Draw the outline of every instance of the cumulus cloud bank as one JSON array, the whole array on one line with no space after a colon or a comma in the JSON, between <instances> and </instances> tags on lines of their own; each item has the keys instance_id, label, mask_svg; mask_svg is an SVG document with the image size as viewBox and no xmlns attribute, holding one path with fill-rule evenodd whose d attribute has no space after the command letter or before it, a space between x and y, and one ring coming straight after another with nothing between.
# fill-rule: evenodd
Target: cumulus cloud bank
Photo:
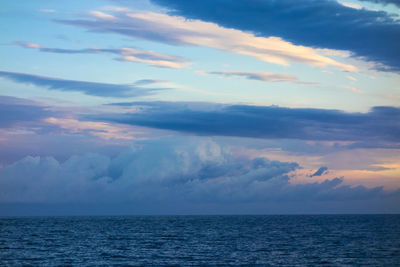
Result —
<instances>
[{"instance_id":1,"label":"cumulus cloud bank","mask_svg":"<svg viewBox=\"0 0 400 267\"><path fill-rule=\"evenodd\" d=\"M361 186L351 187L342 184L343 178L336 178L319 183L291 184L292 172L301 167L297 163L289 162L271 161L265 158L247 158L236 156L227 147L219 145L210 139L175 139L171 138L157 141L145 142L132 147L113 158L99 154L75 155L64 162L60 162L51 157L26 157L8 166L2 168L0 172L0 203L98 203L131 203L136 206L142 203L157 203L162 206L172 202L179 206L194 203L234 203L238 204L275 202L278 207L281 202L310 202L358 201L379 199L389 197L398 197L397 193L385 193L381 187L369 188Z\"/></svg>"}]
</instances>

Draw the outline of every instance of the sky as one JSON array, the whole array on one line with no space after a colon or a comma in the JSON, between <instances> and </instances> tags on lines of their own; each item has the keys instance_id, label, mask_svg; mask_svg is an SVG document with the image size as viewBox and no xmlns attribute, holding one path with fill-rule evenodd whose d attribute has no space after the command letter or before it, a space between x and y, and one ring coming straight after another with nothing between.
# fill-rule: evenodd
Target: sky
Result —
<instances>
[{"instance_id":1,"label":"sky","mask_svg":"<svg viewBox=\"0 0 400 267\"><path fill-rule=\"evenodd\" d=\"M0 181L0 215L124 215L147 214L312 214L343 213L400 213L400 3L396 0L280 0L211 0L195 1L173 0L89 0L85 1L3 0L0 12Z\"/></svg>"}]
</instances>

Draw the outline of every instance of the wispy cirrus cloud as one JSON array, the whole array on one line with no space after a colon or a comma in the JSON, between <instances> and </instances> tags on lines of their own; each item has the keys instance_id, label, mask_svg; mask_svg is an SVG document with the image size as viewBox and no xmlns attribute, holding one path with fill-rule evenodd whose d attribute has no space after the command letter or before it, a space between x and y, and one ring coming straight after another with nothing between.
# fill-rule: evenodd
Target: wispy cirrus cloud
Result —
<instances>
[{"instance_id":1,"label":"wispy cirrus cloud","mask_svg":"<svg viewBox=\"0 0 400 267\"><path fill-rule=\"evenodd\" d=\"M300 81L296 76L289 74L282 74L266 72L246 72L226 71L216 71L212 72L209 72L209 74L214 74L229 77L242 77L246 79L267 82L287 82L299 84L309 84L307 85L318 84L315 82L308 82Z\"/></svg>"},{"instance_id":2,"label":"wispy cirrus cloud","mask_svg":"<svg viewBox=\"0 0 400 267\"><path fill-rule=\"evenodd\" d=\"M15 42L12 44L27 48L37 49L42 52L65 54L92 54L107 53L116 55L120 56L116 60L128 62L133 62L146 64L151 66L167 68L178 69L186 69L188 68L187 64L191 62L183 57L176 56L138 49L132 48L107 49L103 48L70 49L57 48L51 47L47 47L39 44L26 42Z\"/></svg>"},{"instance_id":3,"label":"wispy cirrus cloud","mask_svg":"<svg viewBox=\"0 0 400 267\"><path fill-rule=\"evenodd\" d=\"M136 97L150 95L166 88L148 88L124 84L114 84L94 82L71 80L27 74L23 73L0 71L0 77L2 77L19 83L30 84L37 86L44 87L50 90L55 90L67 92L70 91L83 93L88 95L106 97Z\"/></svg>"},{"instance_id":4,"label":"wispy cirrus cloud","mask_svg":"<svg viewBox=\"0 0 400 267\"><path fill-rule=\"evenodd\" d=\"M66 24L85 28L92 31L99 32L103 32L116 33L128 36L175 45L205 46L214 48L232 53L250 56L270 63L284 65L289 65L293 63L301 63L319 67L334 66L346 71L357 71L356 67L344 64L322 55L318 54L317 51L310 47L295 45L278 37L260 37L250 33L231 28L225 28L214 23L206 22L199 20L188 20L183 17L151 12L135 12L123 10L109 14L100 11L92 12L90 18L71 20L57 20L58 22Z\"/></svg>"},{"instance_id":5,"label":"wispy cirrus cloud","mask_svg":"<svg viewBox=\"0 0 400 267\"><path fill-rule=\"evenodd\" d=\"M352 81L357 81L357 79L356 78L349 75L347 76L346 77L346 78Z\"/></svg>"},{"instance_id":6,"label":"wispy cirrus cloud","mask_svg":"<svg viewBox=\"0 0 400 267\"><path fill-rule=\"evenodd\" d=\"M195 1L167 0L152 0L152 2L170 9L170 14L182 16L188 19L193 19L216 23L222 27L231 28L254 33L261 37L277 36L299 45L350 51L354 56L378 63L374 67L386 71L400 71L400 51L398 47L400 40L400 24L389 14L383 11L374 11L363 9L348 8L336 1L326 0L315 1L311 0L282 0L278 1L270 0L260 1L256 0L242 1L208 0L199 2ZM400 6L398 0L364 0L373 2L386 4L390 3Z\"/></svg>"},{"instance_id":7,"label":"wispy cirrus cloud","mask_svg":"<svg viewBox=\"0 0 400 267\"><path fill-rule=\"evenodd\" d=\"M53 9L40 9L39 11L42 13L56 13L57 11Z\"/></svg>"},{"instance_id":8,"label":"wispy cirrus cloud","mask_svg":"<svg viewBox=\"0 0 400 267\"><path fill-rule=\"evenodd\" d=\"M358 94L363 94L363 91L355 87L351 86L341 86L344 88Z\"/></svg>"}]
</instances>

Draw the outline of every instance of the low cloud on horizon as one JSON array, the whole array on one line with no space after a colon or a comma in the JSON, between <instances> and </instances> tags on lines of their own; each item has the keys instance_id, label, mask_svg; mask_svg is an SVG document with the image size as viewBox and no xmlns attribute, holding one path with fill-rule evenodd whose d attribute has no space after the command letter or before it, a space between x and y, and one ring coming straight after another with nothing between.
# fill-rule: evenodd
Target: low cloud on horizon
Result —
<instances>
[{"instance_id":1,"label":"low cloud on horizon","mask_svg":"<svg viewBox=\"0 0 400 267\"><path fill-rule=\"evenodd\" d=\"M282 213L285 213L285 206L289 203L312 205L316 203L339 204L345 201L351 205L359 206L360 201L371 201L377 203L384 200L392 203L386 210L396 211L396 201L400 200L400 192L384 192L381 187L369 188L362 186L351 187L342 184L343 178L327 179L321 182L314 182L302 184L291 184L292 172L301 167L296 162L269 161L265 158L253 158L235 157L227 147L222 146L210 139L186 139L168 138L153 142L144 142L123 151L113 158L99 154L74 155L64 162L60 162L51 157L26 157L0 170L0 204L4 206L25 203L72 205L77 203L94 205L101 210L101 205L122 203L136 205L157 204L163 206L176 205L176 210L201 203L230 206L241 203L243 207L236 212L246 213L245 207L257 203L259 212L263 211L263 203L279 208L282 204ZM214 213L212 209L203 211ZM316 210L313 212L323 212L323 210Z\"/></svg>"}]
</instances>

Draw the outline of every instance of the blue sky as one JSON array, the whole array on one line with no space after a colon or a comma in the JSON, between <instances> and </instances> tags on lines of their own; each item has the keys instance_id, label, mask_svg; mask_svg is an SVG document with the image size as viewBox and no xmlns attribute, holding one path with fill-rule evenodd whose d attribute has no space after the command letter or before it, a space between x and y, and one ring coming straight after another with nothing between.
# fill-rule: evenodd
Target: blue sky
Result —
<instances>
[{"instance_id":1,"label":"blue sky","mask_svg":"<svg viewBox=\"0 0 400 267\"><path fill-rule=\"evenodd\" d=\"M0 112L0 214L24 214L28 207L46 214L61 206L66 214L102 212L101 205L111 205L103 213L158 213L366 213L399 212L400 188L400 49L400 7L397 1L362 0L240 1L217 0L196 2L179 0L13 1L5 0L1 11Z\"/></svg>"}]
</instances>

